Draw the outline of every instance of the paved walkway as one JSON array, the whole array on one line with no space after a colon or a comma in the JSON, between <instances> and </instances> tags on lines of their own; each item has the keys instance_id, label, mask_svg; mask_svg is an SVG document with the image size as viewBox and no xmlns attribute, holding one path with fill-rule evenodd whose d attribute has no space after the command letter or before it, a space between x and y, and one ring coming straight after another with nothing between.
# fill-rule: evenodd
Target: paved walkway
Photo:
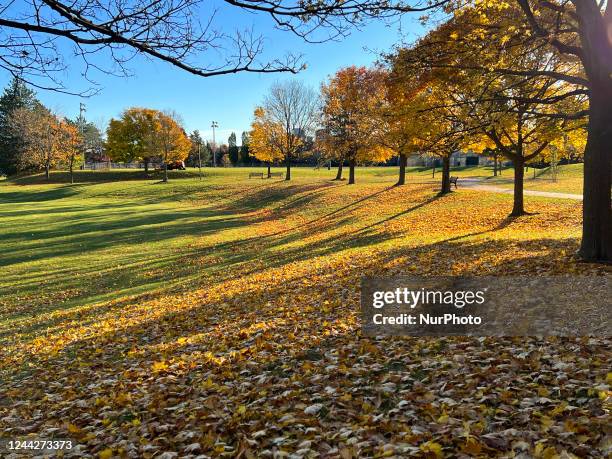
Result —
<instances>
[{"instance_id":1,"label":"paved walkway","mask_svg":"<svg viewBox=\"0 0 612 459\"><path fill-rule=\"evenodd\" d=\"M483 179L471 178L459 178L459 189L464 188L474 189L489 192L509 194L513 194L513 190L490 185L482 184ZM576 194L553 192L530 190L524 190L524 195L545 197L578 200L582 200L583 196L580 194Z\"/></svg>"}]
</instances>

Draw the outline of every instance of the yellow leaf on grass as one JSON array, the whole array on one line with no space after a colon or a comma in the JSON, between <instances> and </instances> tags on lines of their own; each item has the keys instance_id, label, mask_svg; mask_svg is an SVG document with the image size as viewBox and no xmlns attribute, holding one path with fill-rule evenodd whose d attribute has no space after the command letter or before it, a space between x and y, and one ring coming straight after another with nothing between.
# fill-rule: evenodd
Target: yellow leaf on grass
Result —
<instances>
[{"instance_id":1,"label":"yellow leaf on grass","mask_svg":"<svg viewBox=\"0 0 612 459\"><path fill-rule=\"evenodd\" d=\"M428 441L420 445L419 447L428 457L443 458L442 446L438 443L432 441Z\"/></svg>"},{"instance_id":2,"label":"yellow leaf on grass","mask_svg":"<svg viewBox=\"0 0 612 459\"><path fill-rule=\"evenodd\" d=\"M482 445L473 437L469 437L466 441L466 442L463 448L463 452L470 455L476 455L480 454L482 449Z\"/></svg>"},{"instance_id":3,"label":"yellow leaf on grass","mask_svg":"<svg viewBox=\"0 0 612 459\"><path fill-rule=\"evenodd\" d=\"M165 371L169 368L167 363L164 361L157 361L152 364L152 370L155 372L160 372Z\"/></svg>"},{"instance_id":4,"label":"yellow leaf on grass","mask_svg":"<svg viewBox=\"0 0 612 459\"><path fill-rule=\"evenodd\" d=\"M111 459L113 455L113 450L109 448L107 448L99 453L99 459Z\"/></svg>"},{"instance_id":5,"label":"yellow leaf on grass","mask_svg":"<svg viewBox=\"0 0 612 459\"><path fill-rule=\"evenodd\" d=\"M68 423L67 428L67 429L70 433L77 434L81 432L81 429L77 426L71 423Z\"/></svg>"}]
</instances>

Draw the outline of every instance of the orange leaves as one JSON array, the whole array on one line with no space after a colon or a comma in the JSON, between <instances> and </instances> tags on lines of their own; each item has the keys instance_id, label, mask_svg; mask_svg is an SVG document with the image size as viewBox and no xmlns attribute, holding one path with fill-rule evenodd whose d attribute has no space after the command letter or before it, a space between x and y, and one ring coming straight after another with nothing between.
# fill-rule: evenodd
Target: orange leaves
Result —
<instances>
[{"instance_id":1,"label":"orange leaves","mask_svg":"<svg viewBox=\"0 0 612 459\"><path fill-rule=\"evenodd\" d=\"M282 148L283 142L283 127L276 123L274 123L266 113L264 107L257 107L254 112L254 119L251 125L249 147L251 154L261 161L271 163L283 159L284 155Z\"/></svg>"},{"instance_id":2,"label":"orange leaves","mask_svg":"<svg viewBox=\"0 0 612 459\"><path fill-rule=\"evenodd\" d=\"M152 109L134 107L126 110L122 114L120 119L111 119L107 131L107 152L115 161L141 161L147 158L159 158L166 162L183 160L188 156L191 145L189 139L180 125L171 114Z\"/></svg>"},{"instance_id":3,"label":"orange leaves","mask_svg":"<svg viewBox=\"0 0 612 459\"><path fill-rule=\"evenodd\" d=\"M323 114L323 131L320 137L324 149L331 157L362 160L386 160L393 153L386 149L373 150L377 144L375 132L379 127L376 115L376 110L383 101L385 96L385 72L380 69L368 69L364 67L351 66L340 70L321 88L324 101Z\"/></svg>"}]
</instances>

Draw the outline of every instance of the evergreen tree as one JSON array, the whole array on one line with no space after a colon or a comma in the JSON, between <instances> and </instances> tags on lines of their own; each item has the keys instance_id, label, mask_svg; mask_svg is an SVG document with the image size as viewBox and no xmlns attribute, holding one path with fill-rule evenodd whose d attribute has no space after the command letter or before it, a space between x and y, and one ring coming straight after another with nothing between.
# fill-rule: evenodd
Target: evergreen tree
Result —
<instances>
[{"instance_id":1,"label":"evergreen tree","mask_svg":"<svg viewBox=\"0 0 612 459\"><path fill-rule=\"evenodd\" d=\"M201 136L198 130L194 130L189 136L192 146L188 157L186 161L186 165L193 167L197 167L199 163L198 152L198 144L199 146L199 153L201 160L202 165L205 165L211 158L210 151Z\"/></svg>"},{"instance_id":2,"label":"evergreen tree","mask_svg":"<svg viewBox=\"0 0 612 459\"><path fill-rule=\"evenodd\" d=\"M250 156L249 147L250 137L248 132L244 131L242 134L242 140L240 150L240 163L247 165L251 163L252 159Z\"/></svg>"},{"instance_id":3,"label":"evergreen tree","mask_svg":"<svg viewBox=\"0 0 612 459\"><path fill-rule=\"evenodd\" d=\"M237 165L240 160L239 149L237 143L236 135L233 131L228 138L228 152L229 160L232 165Z\"/></svg>"},{"instance_id":4,"label":"evergreen tree","mask_svg":"<svg viewBox=\"0 0 612 459\"><path fill-rule=\"evenodd\" d=\"M31 109L39 103L34 92L26 86L24 82L17 78L13 78L0 97L0 172L8 175L13 174L17 171L17 164L20 153L24 146L24 140L20 134L11 128L10 118L14 111L22 108Z\"/></svg>"}]
</instances>

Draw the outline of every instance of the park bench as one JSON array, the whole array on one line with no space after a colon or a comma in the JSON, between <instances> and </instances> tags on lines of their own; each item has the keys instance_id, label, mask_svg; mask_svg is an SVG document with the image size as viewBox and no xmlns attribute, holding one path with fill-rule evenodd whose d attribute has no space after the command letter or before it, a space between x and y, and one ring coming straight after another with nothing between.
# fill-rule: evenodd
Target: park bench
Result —
<instances>
[{"instance_id":1,"label":"park bench","mask_svg":"<svg viewBox=\"0 0 612 459\"><path fill-rule=\"evenodd\" d=\"M457 185L458 177L452 176L450 178L450 185L452 186L454 184L456 189L457 189Z\"/></svg>"},{"instance_id":2,"label":"park bench","mask_svg":"<svg viewBox=\"0 0 612 459\"><path fill-rule=\"evenodd\" d=\"M251 173L249 173L249 179L252 178L259 178L263 179L264 174L263 173L259 173L253 172Z\"/></svg>"},{"instance_id":3,"label":"park bench","mask_svg":"<svg viewBox=\"0 0 612 459\"><path fill-rule=\"evenodd\" d=\"M270 174L270 178L275 177L281 177L283 176L283 172L271 172Z\"/></svg>"}]
</instances>

